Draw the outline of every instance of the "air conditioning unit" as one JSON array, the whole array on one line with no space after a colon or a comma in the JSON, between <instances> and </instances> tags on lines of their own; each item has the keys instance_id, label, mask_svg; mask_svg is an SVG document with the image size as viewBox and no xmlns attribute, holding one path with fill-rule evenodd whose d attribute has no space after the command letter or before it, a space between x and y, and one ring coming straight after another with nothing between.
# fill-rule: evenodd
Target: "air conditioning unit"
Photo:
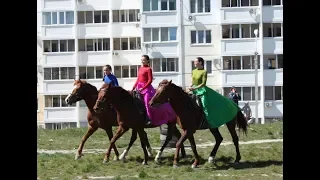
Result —
<instances>
[{"instance_id":1,"label":"air conditioning unit","mask_svg":"<svg viewBox=\"0 0 320 180\"><path fill-rule=\"evenodd\" d=\"M136 25L137 28L141 26L140 25L138 22Z\"/></svg>"},{"instance_id":2,"label":"air conditioning unit","mask_svg":"<svg viewBox=\"0 0 320 180\"><path fill-rule=\"evenodd\" d=\"M190 21L194 20L194 16L190 15L188 17L189 22Z\"/></svg>"},{"instance_id":3,"label":"air conditioning unit","mask_svg":"<svg viewBox=\"0 0 320 180\"><path fill-rule=\"evenodd\" d=\"M118 52L113 52L112 54L116 56L118 56Z\"/></svg>"},{"instance_id":4,"label":"air conditioning unit","mask_svg":"<svg viewBox=\"0 0 320 180\"><path fill-rule=\"evenodd\" d=\"M79 3L83 3L85 1L83 0L75 0Z\"/></svg>"},{"instance_id":5,"label":"air conditioning unit","mask_svg":"<svg viewBox=\"0 0 320 180\"><path fill-rule=\"evenodd\" d=\"M137 15L137 19L140 20L141 20L141 13L138 13Z\"/></svg>"},{"instance_id":6,"label":"air conditioning unit","mask_svg":"<svg viewBox=\"0 0 320 180\"><path fill-rule=\"evenodd\" d=\"M268 108L272 107L273 103L272 105L272 102L265 102L264 104L266 108Z\"/></svg>"}]
</instances>

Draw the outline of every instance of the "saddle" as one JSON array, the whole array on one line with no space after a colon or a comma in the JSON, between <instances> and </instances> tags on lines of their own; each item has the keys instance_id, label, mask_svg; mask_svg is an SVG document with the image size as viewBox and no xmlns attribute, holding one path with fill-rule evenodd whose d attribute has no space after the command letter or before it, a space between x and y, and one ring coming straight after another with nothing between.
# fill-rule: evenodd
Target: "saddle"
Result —
<instances>
[{"instance_id":1,"label":"saddle","mask_svg":"<svg viewBox=\"0 0 320 180\"><path fill-rule=\"evenodd\" d=\"M199 109L201 114L200 117L203 117L200 119L200 123L198 127L199 130L204 129L208 129L209 127L208 121L206 120L206 116L203 110L203 104L202 106L201 96L193 94L188 93L189 97L190 97L191 105L196 108Z\"/></svg>"},{"instance_id":2,"label":"saddle","mask_svg":"<svg viewBox=\"0 0 320 180\"><path fill-rule=\"evenodd\" d=\"M137 91L132 91L132 97L133 95L134 102L140 114L143 115L145 121L151 121L151 120L147 114L146 108L141 94Z\"/></svg>"}]
</instances>

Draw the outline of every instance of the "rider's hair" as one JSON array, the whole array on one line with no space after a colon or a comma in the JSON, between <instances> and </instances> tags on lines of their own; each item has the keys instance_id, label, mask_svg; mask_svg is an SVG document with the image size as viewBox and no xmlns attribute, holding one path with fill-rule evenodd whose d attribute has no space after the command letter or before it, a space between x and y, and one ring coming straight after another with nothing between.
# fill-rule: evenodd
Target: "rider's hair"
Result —
<instances>
[{"instance_id":1,"label":"rider's hair","mask_svg":"<svg viewBox=\"0 0 320 180\"><path fill-rule=\"evenodd\" d=\"M201 61L202 66L204 66L204 59L201 57L197 57L197 59L200 63Z\"/></svg>"},{"instance_id":2,"label":"rider's hair","mask_svg":"<svg viewBox=\"0 0 320 180\"><path fill-rule=\"evenodd\" d=\"M105 67L111 71L112 71L112 67L109 65L105 65Z\"/></svg>"}]
</instances>

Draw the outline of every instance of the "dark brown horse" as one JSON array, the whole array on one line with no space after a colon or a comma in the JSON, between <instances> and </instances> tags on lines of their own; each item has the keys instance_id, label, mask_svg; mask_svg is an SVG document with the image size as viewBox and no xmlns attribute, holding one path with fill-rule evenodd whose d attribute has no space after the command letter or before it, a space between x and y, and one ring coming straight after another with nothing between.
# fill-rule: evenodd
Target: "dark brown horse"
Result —
<instances>
[{"instance_id":1,"label":"dark brown horse","mask_svg":"<svg viewBox=\"0 0 320 180\"><path fill-rule=\"evenodd\" d=\"M107 134L110 141L113 137L112 126L118 126L117 119L117 115L115 111L109 107L110 108L105 108L104 112L98 113L94 112L93 108L98 96L98 92L96 87L82 80L75 80L73 85L74 85L71 93L65 99L66 103L70 105L77 102L77 101L84 100L88 108L87 118L88 124L88 129L86 133L83 137L80 144L75 157L76 160L81 158L84 145L87 139L99 128L104 129ZM126 150L126 155L137 138L136 133L134 133L131 138L129 145ZM119 158L123 160L125 158L123 154L119 157L119 153L115 145L113 148L116 155L115 160ZM146 144L149 156L152 156L152 150L148 140L147 140ZM144 133L147 138L147 135L144 131Z\"/></svg>"},{"instance_id":2,"label":"dark brown horse","mask_svg":"<svg viewBox=\"0 0 320 180\"><path fill-rule=\"evenodd\" d=\"M132 97L132 93L126 90L121 87L113 87L108 85L104 85L106 86L100 90L97 101L93 109L97 112L100 112L110 105L112 105L116 111L118 116L118 122L119 126L117 132L111 141L108 149L105 156L104 161L108 161L109 159L111 149L114 145L118 138L119 138L127 131L131 128L132 130L132 134L135 132L139 134L140 139L143 150L145 155L144 159L143 164L147 164L148 158L146 155L145 144L146 138L141 135L144 130L145 126L145 114L142 114L137 104L137 101L141 101L133 96ZM171 139L173 133L180 139L181 135L175 124L177 122L170 122L166 125L168 125L168 134L165 141L157 155L155 159L156 163L158 161L164 149ZM185 150L182 144L181 152L183 157L185 155ZM153 128L158 126L150 126L149 128Z\"/></svg>"},{"instance_id":3,"label":"dark brown horse","mask_svg":"<svg viewBox=\"0 0 320 180\"><path fill-rule=\"evenodd\" d=\"M150 101L149 103L151 106L164 103L169 102L178 116L178 123L183 130L183 134L176 144L176 150L173 163L173 166L176 167L179 160L179 150L183 142L187 139L190 141L191 147L195 157L195 160L191 167L194 168L199 165L199 156L197 152L193 134L199 129L201 121L205 116L202 109L198 107L192 101L190 97L181 87L177 86L170 81L164 80L160 82L155 95ZM239 163L241 157L239 149L239 139L235 129L237 125L246 135L247 131L248 124L240 110L234 118L226 124L229 131L232 137L236 150L236 155L235 164ZM218 129L219 128L207 128L212 133L216 140L215 145L208 159L209 163L213 163L214 158L221 143L223 139Z\"/></svg>"}]
</instances>

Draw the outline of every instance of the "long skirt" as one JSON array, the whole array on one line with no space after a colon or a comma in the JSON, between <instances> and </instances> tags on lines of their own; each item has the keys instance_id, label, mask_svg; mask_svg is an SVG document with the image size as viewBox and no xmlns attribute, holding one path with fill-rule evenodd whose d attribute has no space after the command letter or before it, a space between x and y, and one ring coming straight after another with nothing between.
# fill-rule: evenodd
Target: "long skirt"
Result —
<instances>
[{"instance_id":1,"label":"long skirt","mask_svg":"<svg viewBox=\"0 0 320 180\"><path fill-rule=\"evenodd\" d=\"M204 112L210 128L217 128L222 125L225 124L230 121L236 116L237 112L241 110L238 105L228 98L223 96L217 92L206 86L203 87L195 90L194 89L193 93L200 96L203 107Z\"/></svg>"},{"instance_id":2,"label":"long skirt","mask_svg":"<svg viewBox=\"0 0 320 180\"><path fill-rule=\"evenodd\" d=\"M141 93L143 97L145 106L146 108L147 114L149 117L151 121L152 125L158 126L163 124L167 124L169 122L175 121L176 119L176 114L170 104L168 103L163 104L156 107L151 107L149 104L149 102L155 94L156 91L155 90L152 86L153 85L149 85L146 89L144 89ZM139 89L144 87L145 83L141 82L138 82L136 89Z\"/></svg>"}]
</instances>

